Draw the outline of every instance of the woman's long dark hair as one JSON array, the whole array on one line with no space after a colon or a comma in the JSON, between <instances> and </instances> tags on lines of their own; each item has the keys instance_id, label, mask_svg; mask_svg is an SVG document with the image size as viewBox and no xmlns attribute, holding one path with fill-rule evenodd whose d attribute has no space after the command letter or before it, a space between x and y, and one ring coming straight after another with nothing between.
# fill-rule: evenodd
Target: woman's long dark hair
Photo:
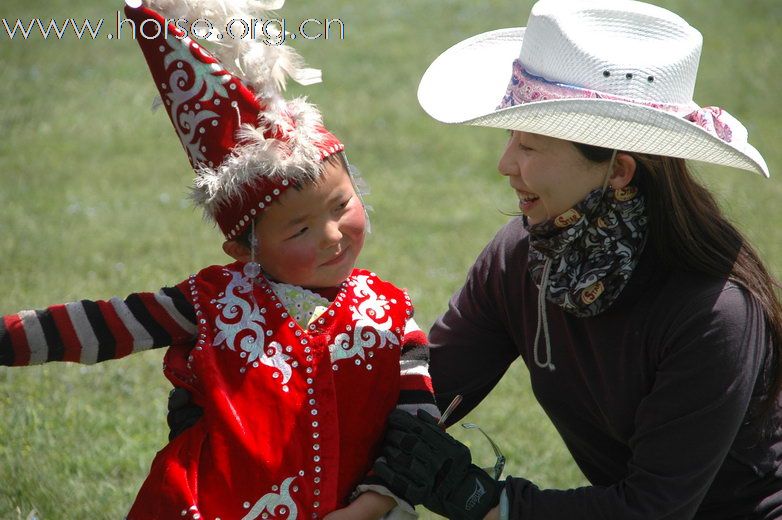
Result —
<instances>
[{"instance_id":1,"label":"woman's long dark hair","mask_svg":"<svg viewBox=\"0 0 782 520\"><path fill-rule=\"evenodd\" d=\"M723 278L727 275L730 279L744 288L757 300L763 311L774 348L770 382L760 406L754 412L767 419L775 406L782 387L782 305L777 293L781 286L768 271L756 251L738 229L729 222L722 212L712 194L693 177L684 159L629 153L636 160L637 168L633 182L645 196L649 235L648 243L654 246L656 257L668 269L690 271ZM604 162L610 160L613 150L574 143L577 149L591 162Z\"/></svg>"}]
</instances>

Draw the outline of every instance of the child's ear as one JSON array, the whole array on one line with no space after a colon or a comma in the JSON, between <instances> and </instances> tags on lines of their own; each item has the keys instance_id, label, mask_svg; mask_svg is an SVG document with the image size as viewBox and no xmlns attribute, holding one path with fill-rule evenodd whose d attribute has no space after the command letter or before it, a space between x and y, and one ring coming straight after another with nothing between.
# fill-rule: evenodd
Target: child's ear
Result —
<instances>
[{"instance_id":1,"label":"child's ear","mask_svg":"<svg viewBox=\"0 0 782 520\"><path fill-rule=\"evenodd\" d=\"M235 260L247 263L251 257L251 251L247 246L237 240L228 240L223 243L222 247L224 252Z\"/></svg>"}]
</instances>

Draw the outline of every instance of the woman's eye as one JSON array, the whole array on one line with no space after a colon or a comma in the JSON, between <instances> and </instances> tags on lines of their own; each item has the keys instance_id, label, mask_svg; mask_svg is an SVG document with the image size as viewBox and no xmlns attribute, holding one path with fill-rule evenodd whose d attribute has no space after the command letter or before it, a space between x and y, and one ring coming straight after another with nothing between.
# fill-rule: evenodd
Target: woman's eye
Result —
<instances>
[{"instance_id":1,"label":"woman's eye","mask_svg":"<svg viewBox=\"0 0 782 520\"><path fill-rule=\"evenodd\" d=\"M518 148L526 151L532 150L531 148L525 145L521 142L520 137L516 144ZM515 134L513 130L507 130L509 144L512 144Z\"/></svg>"},{"instance_id":2,"label":"woman's eye","mask_svg":"<svg viewBox=\"0 0 782 520\"><path fill-rule=\"evenodd\" d=\"M346 208L350 201L351 201L352 197L339 204L338 206L338 210L342 210Z\"/></svg>"}]
</instances>

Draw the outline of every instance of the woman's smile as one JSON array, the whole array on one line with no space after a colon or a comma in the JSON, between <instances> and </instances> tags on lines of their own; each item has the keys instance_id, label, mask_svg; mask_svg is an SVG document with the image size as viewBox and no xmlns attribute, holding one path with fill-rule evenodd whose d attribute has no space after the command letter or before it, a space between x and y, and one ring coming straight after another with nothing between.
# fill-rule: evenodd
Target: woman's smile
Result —
<instances>
[{"instance_id":1,"label":"woman's smile","mask_svg":"<svg viewBox=\"0 0 782 520\"><path fill-rule=\"evenodd\" d=\"M519 207L521 211L526 213L532 209L539 203L540 197L534 194L524 191L516 189L515 190L519 200Z\"/></svg>"}]
</instances>

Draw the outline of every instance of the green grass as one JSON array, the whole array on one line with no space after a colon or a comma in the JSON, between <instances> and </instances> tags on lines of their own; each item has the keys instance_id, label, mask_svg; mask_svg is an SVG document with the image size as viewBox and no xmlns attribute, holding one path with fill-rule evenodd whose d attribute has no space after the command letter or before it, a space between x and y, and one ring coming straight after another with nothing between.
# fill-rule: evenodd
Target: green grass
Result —
<instances>
[{"instance_id":1,"label":"green grass","mask_svg":"<svg viewBox=\"0 0 782 520\"><path fill-rule=\"evenodd\" d=\"M191 173L165 113L148 110L155 91L135 41L79 41L71 35L62 41L12 40L0 31L0 129L0 314L81 298L101 298L176 283L201 266L225 262L218 233L184 202ZM514 209L513 195L494 168L505 140L504 132L477 128L447 128L427 118L416 102L417 81L431 60L449 45L481 31L525 23L530 1L419 0L415 2L290 2L284 13L289 19L339 17L345 22L346 40L295 42L309 63L324 70L325 84L292 91L306 94L321 107L329 127L347 143L350 159L361 168L372 189L373 231L359 262L412 291L420 324L428 326L441 311L479 251L506 219L500 211ZM161 374L160 351L92 367L60 364L0 371L0 519L26 518L34 509L42 519L120 518L128 508L156 450L164 444L167 384ZM677 11L704 33L705 43L696 98L702 104L723 106L748 125L752 142L764 155L774 176L770 181L748 173L701 165L701 177L715 190L727 211L756 244L776 275L782 274L782 228L779 224L782 189L782 133L779 85L782 78L782 5L776 0L658 0L659 4ZM468 419L488 430L507 454L509 474L524 475L544 487L572 487L586 483L530 392L526 369L515 364L492 395ZM113 24L117 4L95 0L60 2L2 0L0 18L105 17ZM475 446L478 461L491 459L478 434L458 431L456 435Z\"/></svg>"}]
</instances>

